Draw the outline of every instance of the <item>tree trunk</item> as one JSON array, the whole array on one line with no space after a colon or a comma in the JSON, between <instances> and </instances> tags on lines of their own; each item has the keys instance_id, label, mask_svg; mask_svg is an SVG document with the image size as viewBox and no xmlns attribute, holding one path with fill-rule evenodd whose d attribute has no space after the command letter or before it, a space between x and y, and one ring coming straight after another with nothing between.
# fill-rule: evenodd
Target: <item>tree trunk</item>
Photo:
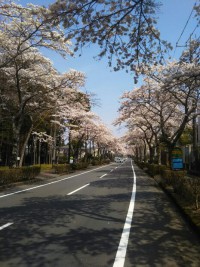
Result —
<instances>
[{"instance_id":1,"label":"tree trunk","mask_svg":"<svg viewBox=\"0 0 200 267\"><path fill-rule=\"evenodd\" d=\"M199 201L198 200L199 196L200 195L196 194L195 203L196 201L196 210L198 210L199 206Z\"/></svg>"},{"instance_id":2,"label":"tree trunk","mask_svg":"<svg viewBox=\"0 0 200 267\"><path fill-rule=\"evenodd\" d=\"M27 135L28 132L28 135L31 128L32 130L32 119L30 115L26 114L25 114L21 111L17 113L17 114L13 119L13 133L14 137L13 144L12 161L13 159L12 165L18 166L19 165L20 167L20 161L22 165L23 158L23 154L21 152L23 146L27 144L28 140L23 140L24 138L22 137ZM21 158L22 156L22 160L21 162ZM30 137L30 136L31 135L27 136Z\"/></svg>"},{"instance_id":3,"label":"tree trunk","mask_svg":"<svg viewBox=\"0 0 200 267\"><path fill-rule=\"evenodd\" d=\"M32 125L28 132L24 141L21 148L20 155L19 167L21 167L23 162L25 153L25 149L31 134L33 126L32 128Z\"/></svg>"},{"instance_id":4,"label":"tree trunk","mask_svg":"<svg viewBox=\"0 0 200 267\"><path fill-rule=\"evenodd\" d=\"M149 146L150 159L149 160L150 163L153 163L154 159L154 154L155 150L154 147Z\"/></svg>"}]
</instances>

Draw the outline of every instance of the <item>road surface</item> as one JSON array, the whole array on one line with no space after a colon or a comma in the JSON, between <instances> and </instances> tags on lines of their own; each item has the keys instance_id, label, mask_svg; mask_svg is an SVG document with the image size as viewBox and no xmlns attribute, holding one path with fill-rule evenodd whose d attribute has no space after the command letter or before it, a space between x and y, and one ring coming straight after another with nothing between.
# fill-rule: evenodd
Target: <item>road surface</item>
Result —
<instances>
[{"instance_id":1,"label":"road surface","mask_svg":"<svg viewBox=\"0 0 200 267\"><path fill-rule=\"evenodd\" d=\"M200 243L194 232L190 229L163 191L159 188L153 179L149 177L129 160L121 164L115 163L68 175L61 176L55 180L40 184L19 186L9 191L0 192L0 267L86 267L102 267L167 266L171 267L176 266L185 267L200 266Z\"/></svg>"}]
</instances>

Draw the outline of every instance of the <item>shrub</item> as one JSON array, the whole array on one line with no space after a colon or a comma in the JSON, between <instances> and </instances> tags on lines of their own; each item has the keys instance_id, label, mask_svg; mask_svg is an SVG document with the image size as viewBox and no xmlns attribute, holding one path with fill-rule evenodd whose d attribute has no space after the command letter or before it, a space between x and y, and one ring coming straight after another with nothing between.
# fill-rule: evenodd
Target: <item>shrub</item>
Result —
<instances>
[{"instance_id":1,"label":"shrub","mask_svg":"<svg viewBox=\"0 0 200 267\"><path fill-rule=\"evenodd\" d=\"M162 171L167 169L169 168L165 165L154 164L146 163L145 164L144 162L140 164L141 167L142 165L142 167L149 175L153 177L157 175L161 174Z\"/></svg>"},{"instance_id":2,"label":"shrub","mask_svg":"<svg viewBox=\"0 0 200 267\"><path fill-rule=\"evenodd\" d=\"M39 174L41 170L40 166L30 166L26 167L22 167L21 169L22 173L22 180L29 180L34 178Z\"/></svg>"},{"instance_id":3,"label":"shrub","mask_svg":"<svg viewBox=\"0 0 200 267\"><path fill-rule=\"evenodd\" d=\"M92 165L95 166L97 165L101 165L101 161L96 159L93 159L91 162Z\"/></svg>"},{"instance_id":4,"label":"shrub","mask_svg":"<svg viewBox=\"0 0 200 267\"><path fill-rule=\"evenodd\" d=\"M58 160L58 164L64 164L68 161L67 156L63 155L65 156L59 156Z\"/></svg>"},{"instance_id":5,"label":"shrub","mask_svg":"<svg viewBox=\"0 0 200 267\"><path fill-rule=\"evenodd\" d=\"M187 180L184 176L178 175L177 176L173 178L172 183L173 188L175 193L176 193L188 200L189 200L189 194L191 197L191 192L189 191L191 191Z\"/></svg>"},{"instance_id":6,"label":"shrub","mask_svg":"<svg viewBox=\"0 0 200 267\"><path fill-rule=\"evenodd\" d=\"M71 166L72 170L76 170L85 169L88 167L88 163L86 162L78 162L80 163L75 163L71 164Z\"/></svg>"},{"instance_id":7,"label":"shrub","mask_svg":"<svg viewBox=\"0 0 200 267\"><path fill-rule=\"evenodd\" d=\"M195 202L195 206L197 210L199 208L199 204L200 190L200 181L199 177L194 177L192 178L188 178L188 184L190 185L191 189L191 193Z\"/></svg>"},{"instance_id":8,"label":"shrub","mask_svg":"<svg viewBox=\"0 0 200 267\"><path fill-rule=\"evenodd\" d=\"M139 168L143 169L147 167L148 163L144 162L142 162L136 161L138 162L134 162L138 165Z\"/></svg>"},{"instance_id":9,"label":"shrub","mask_svg":"<svg viewBox=\"0 0 200 267\"><path fill-rule=\"evenodd\" d=\"M160 169L159 171L159 165L155 164L148 164L148 165L147 169L148 167L147 171L149 174L150 175L153 177L158 174L159 174Z\"/></svg>"},{"instance_id":10,"label":"shrub","mask_svg":"<svg viewBox=\"0 0 200 267\"><path fill-rule=\"evenodd\" d=\"M175 189L176 185L177 184L178 184L180 179L183 179L186 173L185 171L176 171L168 169L161 169L161 173L162 183L164 186L173 186Z\"/></svg>"},{"instance_id":11,"label":"shrub","mask_svg":"<svg viewBox=\"0 0 200 267\"><path fill-rule=\"evenodd\" d=\"M34 164L34 168L36 166L41 168L41 171L47 171L52 169L52 164L36 164L35 166Z\"/></svg>"},{"instance_id":12,"label":"shrub","mask_svg":"<svg viewBox=\"0 0 200 267\"><path fill-rule=\"evenodd\" d=\"M110 164L110 159L105 159L101 162L104 164Z\"/></svg>"},{"instance_id":13,"label":"shrub","mask_svg":"<svg viewBox=\"0 0 200 267\"><path fill-rule=\"evenodd\" d=\"M170 185L172 185L172 178L173 180L172 175L172 171L170 170L162 170L161 172L162 184L164 187Z\"/></svg>"},{"instance_id":14,"label":"shrub","mask_svg":"<svg viewBox=\"0 0 200 267\"><path fill-rule=\"evenodd\" d=\"M21 169L10 169L6 170L0 170L0 185L4 185L9 184L13 182L13 183L19 181L21 176Z\"/></svg>"},{"instance_id":15,"label":"shrub","mask_svg":"<svg viewBox=\"0 0 200 267\"><path fill-rule=\"evenodd\" d=\"M30 167L26 167L9 169L1 170L0 168L0 185L5 185L21 181L28 180L35 178L40 172L40 167L36 166L28 166Z\"/></svg>"},{"instance_id":16,"label":"shrub","mask_svg":"<svg viewBox=\"0 0 200 267\"><path fill-rule=\"evenodd\" d=\"M54 164L52 168L54 169L56 173L60 174L61 173L69 173L71 171L71 167L70 164Z\"/></svg>"},{"instance_id":17,"label":"shrub","mask_svg":"<svg viewBox=\"0 0 200 267\"><path fill-rule=\"evenodd\" d=\"M165 170L169 169L170 168L165 165L159 165L159 174L160 174Z\"/></svg>"}]
</instances>

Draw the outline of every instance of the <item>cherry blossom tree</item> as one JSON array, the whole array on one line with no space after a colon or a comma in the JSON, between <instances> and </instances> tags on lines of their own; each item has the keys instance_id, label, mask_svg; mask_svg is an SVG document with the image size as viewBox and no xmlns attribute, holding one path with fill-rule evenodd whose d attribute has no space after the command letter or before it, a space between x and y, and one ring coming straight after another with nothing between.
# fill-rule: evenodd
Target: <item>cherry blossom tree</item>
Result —
<instances>
[{"instance_id":1,"label":"cherry blossom tree","mask_svg":"<svg viewBox=\"0 0 200 267\"><path fill-rule=\"evenodd\" d=\"M64 73L58 73L54 68L50 60L41 55L38 49L41 47L52 49L64 56L71 54L70 48L70 43L59 26L59 18L52 15L52 11L40 6L29 5L26 8L9 1L0 0L0 18L2 22L0 29L0 78L2 83L1 92L1 114L7 114L6 121L10 120L10 128L12 133L14 162L20 157L19 165L21 166L23 161L24 153L28 140L33 139L40 144L46 142L51 146L54 154L57 144L56 139L64 140L65 129L70 128L71 137L73 134L72 125L83 129L84 122L91 120L91 129L97 127L95 132L90 131L89 138L84 134L81 138L85 137L85 142L94 142L105 151L114 146L115 142L112 135L102 123L92 122L95 116L91 114L90 110L92 102L89 95L81 92L80 88L84 85L85 77L83 73L74 70ZM81 135L81 131L77 134Z\"/></svg>"},{"instance_id":2,"label":"cherry blossom tree","mask_svg":"<svg viewBox=\"0 0 200 267\"><path fill-rule=\"evenodd\" d=\"M79 122L79 126L78 128L71 131L71 136L72 140L76 140L76 144L80 144L85 148L84 150L85 158L87 161L87 157L93 158L98 157L96 158L101 158L107 156L108 156L109 152L116 153L121 149L122 149L119 143L108 128L107 127L96 114L86 111L88 112L83 113L82 111L81 116L78 120ZM76 150L75 157L77 159L78 154Z\"/></svg>"},{"instance_id":3,"label":"cherry blossom tree","mask_svg":"<svg viewBox=\"0 0 200 267\"><path fill-rule=\"evenodd\" d=\"M83 84L84 75L72 70L67 73L59 74L53 67L49 59L43 57L36 48L43 47L54 50L64 56L71 53L69 48L70 42L66 39L60 27L48 18L49 11L43 7L28 5L26 8L11 2L0 1L0 18L2 22L0 29L0 38L1 42L0 49L0 77L3 84L1 91L1 110L7 110L7 119L12 120L12 128L14 144L13 148L14 162L18 156L20 160L19 164L22 164L24 151L27 141L34 126L33 120L46 114L59 117L58 110L55 106L59 104L60 110L64 99L78 107L77 94L77 88ZM69 114L71 110L66 108L67 104L65 102L65 111Z\"/></svg>"},{"instance_id":4,"label":"cherry blossom tree","mask_svg":"<svg viewBox=\"0 0 200 267\"><path fill-rule=\"evenodd\" d=\"M138 128L143 132L150 151L152 146L158 147L162 143L166 145L169 150L169 160L171 151L178 142L186 127L190 123L194 116L194 112L199 100L199 66L196 62L190 63L181 61L179 62L171 62L164 66L153 66L148 69L148 78L145 79L143 86L130 92L124 94L122 98L127 99L122 102L120 110L120 115L115 124L119 124L125 120L129 128L132 129Z\"/></svg>"},{"instance_id":5,"label":"cherry blossom tree","mask_svg":"<svg viewBox=\"0 0 200 267\"><path fill-rule=\"evenodd\" d=\"M30 48L36 47L38 48L43 47L54 50L64 56L71 54L70 48L71 42L63 36L64 34L59 25L55 25L55 21L48 18L50 11L43 7L30 4L26 7L23 7L12 2L8 1L0 0L0 18L1 22L0 29L0 41L1 45L0 54L0 67L5 67L6 65L11 63Z\"/></svg>"},{"instance_id":6,"label":"cherry blossom tree","mask_svg":"<svg viewBox=\"0 0 200 267\"><path fill-rule=\"evenodd\" d=\"M84 104L77 101L78 95L77 88L84 84L84 76L82 73L72 70L67 73L59 74L53 67L50 61L42 56L36 49L32 48L25 52L18 58L14 60L15 64L0 69L1 76L4 81L4 85L2 88L2 97L4 101L4 105L6 104L13 122L13 131L15 142L13 153L14 153L15 157L20 157L20 166L23 160L24 149L31 132L34 125L33 121L33 117L36 119L47 113L52 116L52 123L55 121L62 123L61 117L63 121L70 117L70 113L75 113ZM19 140L24 136L25 140Z\"/></svg>"},{"instance_id":7,"label":"cherry blossom tree","mask_svg":"<svg viewBox=\"0 0 200 267\"><path fill-rule=\"evenodd\" d=\"M97 43L100 48L99 58L107 54L109 63L111 66L113 57L116 56L117 60L114 69L118 70L122 68L130 68L131 71L135 71L140 64L151 64L149 62L162 61L163 53L171 46L165 41L161 40L159 31L156 29L157 17L161 5L159 1L140 0L136 1L126 1L106 0L102 1L96 0L89 0L77 1L79 0L65 1L57 1L50 6L51 14L52 17L57 19L58 23L62 22L68 39L76 37L75 51L90 43Z\"/></svg>"},{"instance_id":8,"label":"cherry blossom tree","mask_svg":"<svg viewBox=\"0 0 200 267\"><path fill-rule=\"evenodd\" d=\"M146 162L148 158L148 152L146 140L144 134L140 129L136 128L134 129L129 129L122 138L122 140L126 145L127 150L126 154L129 155L134 155L135 160L140 162L142 161Z\"/></svg>"}]
</instances>

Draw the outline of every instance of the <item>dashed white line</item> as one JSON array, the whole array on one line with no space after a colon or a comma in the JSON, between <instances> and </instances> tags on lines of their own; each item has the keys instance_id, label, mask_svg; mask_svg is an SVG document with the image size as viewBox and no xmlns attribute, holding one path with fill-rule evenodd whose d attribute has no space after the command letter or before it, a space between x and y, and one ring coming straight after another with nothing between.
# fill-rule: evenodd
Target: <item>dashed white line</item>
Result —
<instances>
[{"instance_id":1,"label":"dashed white line","mask_svg":"<svg viewBox=\"0 0 200 267\"><path fill-rule=\"evenodd\" d=\"M0 227L0 230L2 230L7 227L8 227L14 223L8 223Z\"/></svg>"},{"instance_id":2,"label":"dashed white line","mask_svg":"<svg viewBox=\"0 0 200 267\"><path fill-rule=\"evenodd\" d=\"M105 174L101 176L100 179L106 176L108 174Z\"/></svg>"},{"instance_id":3,"label":"dashed white line","mask_svg":"<svg viewBox=\"0 0 200 267\"><path fill-rule=\"evenodd\" d=\"M67 195L71 195L76 192L88 186L89 184L89 183L85 185L67 194Z\"/></svg>"},{"instance_id":4,"label":"dashed white line","mask_svg":"<svg viewBox=\"0 0 200 267\"><path fill-rule=\"evenodd\" d=\"M56 183L58 183L65 180L72 179L73 177L80 176L80 175L88 173L98 169L105 168L105 166L100 166L102 167L95 168L95 169L84 172L68 177L67 177L54 181L48 183L33 187L18 191L15 192L2 195L0 195L0 198L2 198L13 195L28 191L42 187Z\"/></svg>"},{"instance_id":5,"label":"dashed white line","mask_svg":"<svg viewBox=\"0 0 200 267\"><path fill-rule=\"evenodd\" d=\"M125 262L126 253L128 244L129 237L131 226L134 209L136 192L136 177L132 162L131 161L133 173L133 178L134 180L133 185L132 194L131 198L127 215L123 230L118 248L117 255L116 253L115 261L113 265L113 267L123 267Z\"/></svg>"}]
</instances>

